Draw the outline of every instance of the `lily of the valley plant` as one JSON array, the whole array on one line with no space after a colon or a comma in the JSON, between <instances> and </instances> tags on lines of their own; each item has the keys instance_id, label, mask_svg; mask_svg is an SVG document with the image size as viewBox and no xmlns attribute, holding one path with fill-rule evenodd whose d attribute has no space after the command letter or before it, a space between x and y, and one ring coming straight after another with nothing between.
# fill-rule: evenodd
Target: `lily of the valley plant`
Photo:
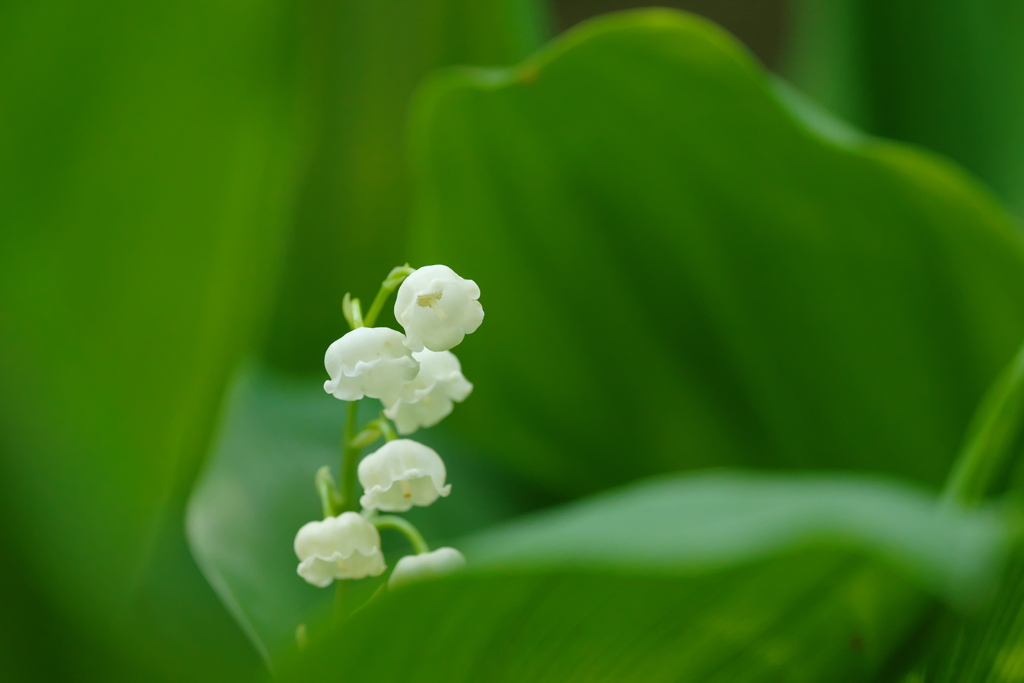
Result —
<instances>
[{"instance_id":1,"label":"lily of the valley plant","mask_svg":"<svg viewBox=\"0 0 1024 683\"><path fill-rule=\"evenodd\" d=\"M444 462L434 449L405 437L435 424L452 412L454 403L465 401L472 389L451 349L479 327L484 316L478 286L442 264L413 269L406 265L391 270L364 317L359 300L346 294L342 307L351 330L328 347L324 364L330 379L323 384L326 392L349 403L338 483L326 465L317 472L315 483L323 511L323 520L306 523L297 533L293 547L299 560L298 575L314 586L327 587L334 581L378 576L387 571L379 529L396 529L405 535L416 554L400 558L387 581L390 588L457 570L466 560L454 547L431 551L422 535L407 519L389 513L405 512L416 506L427 506L450 493ZM405 333L373 324L396 287L395 317ZM357 404L364 397L379 399L384 407L379 417L359 426ZM383 438L386 443L360 461L363 450ZM358 495L357 482L364 492Z\"/></svg>"}]
</instances>

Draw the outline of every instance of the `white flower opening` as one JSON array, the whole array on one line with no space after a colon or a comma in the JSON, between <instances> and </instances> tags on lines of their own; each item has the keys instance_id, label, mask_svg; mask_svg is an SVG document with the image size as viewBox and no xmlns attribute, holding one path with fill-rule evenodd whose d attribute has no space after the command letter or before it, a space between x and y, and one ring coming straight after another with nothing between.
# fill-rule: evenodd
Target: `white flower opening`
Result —
<instances>
[{"instance_id":1,"label":"white flower opening","mask_svg":"<svg viewBox=\"0 0 1024 683\"><path fill-rule=\"evenodd\" d=\"M394 422L399 434L411 434L418 429L434 426L453 411L453 402L461 402L467 398L473 387L462 374L460 363L454 354L449 351L438 352L424 350L411 354L420 364L419 372L414 380L405 386L396 401L386 405L385 415Z\"/></svg>"},{"instance_id":2,"label":"white flower opening","mask_svg":"<svg viewBox=\"0 0 1024 683\"><path fill-rule=\"evenodd\" d=\"M389 442L360 462L358 468L358 478L365 491L359 502L364 508L392 512L406 512L414 506L428 506L441 497L449 496L451 485L445 485L446 469L439 455L432 449L420 443L406 439L397 439Z\"/></svg>"},{"instance_id":3,"label":"white flower opening","mask_svg":"<svg viewBox=\"0 0 1024 683\"><path fill-rule=\"evenodd\" d=\"M415 555L405 556L398 561L388 581L389 589L427 579L440 577L451 573L465 566L465 558L458 550L448 547L443 547L431 552Z\"/></svg>"},{"instance_id":4,"label":"white flower opening","mask_svg":"<svg viewBox=\"0 0 1024 683\"><path fill-rule=\"evenodd\" d=\"M355 401L367 396L389 402L394 402L405 385L414 379L418 371L418 364L407 348L404 335L392 329L379 327L369 328L363 327L352 330L331 344L325 355L325 367L331 379L324 383L324 390L341 400Z\"/></svg>"},{"instance_id":5,"label":"white flower opening","mask_svg":"<svg viewBox=\"0 0 1024 683\"><path fill-rule=\"evenodd\" d=\"M346 512L338 516L307 523L298 531L294 543L294 550L300 562L296 572L311 585L325 587L336 579L356 579L379 575L387 569L380 549L381 541L377 529L356 512Z\"/></svg>"},{"instance_id":6,"label":"white flower opening","mask_svg":"<svg viewBox=\"0 0 1024 683\"><path fill-rule=\"evenodd\" d=\"M462 278L449 267L442 265L432 265L417 269L402 282L397 294L395 306L395 316L406 332L406 344L416 352L425 348L435 351L445 351L461 343L465 335L474 332L480 325L485 314L479 302L480 290L474 281Z\"/></svg>"}]
</instances>

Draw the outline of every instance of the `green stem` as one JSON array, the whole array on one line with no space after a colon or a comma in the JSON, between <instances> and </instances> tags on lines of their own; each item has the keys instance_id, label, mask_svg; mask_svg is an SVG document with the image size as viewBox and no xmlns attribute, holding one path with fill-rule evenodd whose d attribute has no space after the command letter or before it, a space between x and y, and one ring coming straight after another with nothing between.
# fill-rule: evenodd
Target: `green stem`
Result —
<instances>
[{"instance_id":1,"label":"green stem","mask_svg":"<svg viewBox=\"0 0 1024 683\"><path fill-rule=\"evenodd\" d=\"M948 502L967 506L980 503L993 487L996 479L1004 474L1019 437L1024 416L1024 345L1013 360L1002 372L990 387L975 413L968 434L945 488L944 499Z\"/></svg>"},{"instance_id":2,"label":"green stem","mask_svg":"<svg viewBox=\"0 0 1024 683\"><path fill-rule=\"evenodd\" d=\"M370 519L378 530L383 529L390 529L399 531L407 538L412 546L415 553L419 554L431 552L429 547L422 535L415 526L403 518L393 515L385 515Z\"/></svg>"},{"instance_id":3,"label":"green stem","mask_svg":"<svg viewBox=\"0 0 1024 683\"><path fill-rule=\"evenodd\" d=\"M366 326L373 326L392 290L386 290L382 287L378 292L367 313L364 319Z\"/></svg>"},{"instance_id":4,"label":"green stem","mask_svg":"<svg viewBox=\"0 0 1024 683\"><path fill-rule=\"evenodd\" d=\"M407 265L394 268L384 280L367 313L364 317L364 324L370 328L374 325L387 300L391 294L414 270Z\"/></svg>"},{"instance_id":5,"label":"green stem","mask_svg":"<svg viewBox=\"0 0 1024 683\"><path fill-rule=\"evenodd\" d=\"M341 480L340 484L341 498L340 506L341 511L359 511L357 484L357 472L361 448L351 445L353 440L357 433L358 409L358 401L353 401L348 404L347 416L342 447L342 456L340 472Z\"/></svg>"}]
</instances>

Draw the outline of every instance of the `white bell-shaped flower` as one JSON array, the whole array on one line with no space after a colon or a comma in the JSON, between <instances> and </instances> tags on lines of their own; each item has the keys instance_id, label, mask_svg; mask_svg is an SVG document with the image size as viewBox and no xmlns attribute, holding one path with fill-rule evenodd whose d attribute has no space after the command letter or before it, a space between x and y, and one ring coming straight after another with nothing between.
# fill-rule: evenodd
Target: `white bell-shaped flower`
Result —
<instances>
[{"instance_id":1,"label":"white bell-shaped flower","mask_svg":"<svg viewBox=\"0 0 1024 683\"><path fill-rule=\"evenodd\" d=\"M406 343L412 349L418 351L425 347L433 351L445 351L461 343L465 335L474 332L481 324L484 313L479 301L480 291L475 282L460 277L449 267L442 265L432 265L417 269L402 282L396 297L395 318L406 330Z\"/></svg>"},{"instance_id":2,"label":"white bell-shaped flower","mask_svg":"<svg viewBox=\"0 0 1024 683\"><path fill-rule=\"evenodd\" d=\"M415 506L428 506L440 497L450 494L451 485L445 485L446 469L440 457L433 449L414 441L406 439L397 439L388 442L379 449L362 460L358 467L358 478L365 491L359 502L365 508L393 512L404 512Z\"/></svg>"},{"instance_id":3,"label":"white bell-shaped flower","mask_svg":"<svg viewBox=\"0 0 1024 683\"><path fill-rule=\"evenodd\" d=\"M297 572L301 577L314 586L325 587L336 579L355 579L380 575L387 568L380 548L381 543L379 533L375 527L358 513L346 512L338 516L307 523L298 531L294 543L294 550L300 561Z\"/></svg>"},{"instance_id":4,"label":"white bell-shaped flower","mask_svg":"<svg viewBox=\"0 0 1024 683\"><path fill-rule=\"evenodd\" d=\"M412 433L418 429L434 426L453 411L453 402L461 402L469 395L473 387L462 374L460 363L451 351L434 352L426 349L412 354L419 363L419 371L415 379L404 387L397 400L386 405L385 415L394 421L398 432L404 435Z\"/></svg>"},{"instance_id":5,"label":"white bell-shaped flower","mask_svg":"<svg viewBox=\"0 0 1024 683\"><path fill-rule=\"evenodd\" d=\"M405 556L398 561L388 581L388 587L391 589L421 580L440 577L456 571L465 565L465 558L458 550L448 547L443 547L431 552L415 555Z\"/></svg>"},{"instance_id":6,"label":"white bell-shaped flower","mask_svg":"<svg viewBox=\"0 0 1024 683\"><path fill-rule=\"evenodd\" d=\"M325 355L325 367L331 379L324 383L324 389L340 400L355 401L367 396L389 402L394 402L404 386L414 379L418 371L418 365L405 344L405 339L402 334L389 328L376 327L370 328L363 327L352 330L331 344Z\"/></svg>"}]
</instances>

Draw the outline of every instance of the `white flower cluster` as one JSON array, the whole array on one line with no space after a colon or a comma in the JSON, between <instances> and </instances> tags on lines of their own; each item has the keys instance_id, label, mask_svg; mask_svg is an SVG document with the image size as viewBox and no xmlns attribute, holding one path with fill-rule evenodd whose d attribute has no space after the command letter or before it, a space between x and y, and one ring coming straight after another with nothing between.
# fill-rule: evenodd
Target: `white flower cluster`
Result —
<instances>
[{"instance_id":1,"label":"white flower cluster","mask_svg":"<svg viewBox=\"0 0 1024 683\"><path fill-rule=\"evenodd\" d=\"M324 386L325 390L341 400L354 401L366 397L381 399L387 417L394 421L399 432L404 435L436 424L453 411L453 403L464 401L473 388L462 374L459 361L450 350L481 325L484 314L479 301L480 292L475 282L461 278L447 266L434 265L417 269L400 285L395 306L395 319L405 328L405 335L389 328L378 327L354 329L330 345L325 356L325 367L330 377Z\"/></svg>"},{"instance_id":2,"label":"white flower cluster","mask_svg":"<svg viewBox=\"0 0 1024 683\"><path fill-rule=\"evenodd\" d=\"M325 587L336 579L356 579L381 575L387 567L381 551L380 536L370 517L374 511L405 512L415 506L424 507L449 494L451 486L446 484L446 469L439 455L428 446L406 439L396 439L389 442L360 462L357 475L365 493L360 500L364 513L348 512L320 521L309 522L300 529L295 539L294 550L299 559L298 574L313 586ZM442 548L435 551L402 558L396 566L389 580L389 587L410 582L420 577L434 576L457 568L464 563L461 553L452 548Z\"/></svg>"},{"instance_id":3,"label":"white flower cluster","mask_svg":"<svg viewBox=\"0 0 1024 683\"><path fill-rule=\"evenodd\" d=\"M462 278L445 265L431 265L411 272L399 287L394 314L406 334L385 327L356 327L328 347L324 363L330 378L324 385L325 391L344 401L357 401L365 397L380 399L384 406L384 415L402 436L436 424L453 411L453 403L465 400L473 388L462 374L460 363L450 349L479 327L483 318L479 289L473 281ZM326 519L305 524L295 537L294 550L299 559L298 574L313 586L325 587L337 579L354 579L381 575L386 569L377 525L412 526L403 520L387 522L377 512L406 512L414 506L427 506L450 494L445 465L436 451L411 439L393 437L358 464L357 476L364 492L359 501L363 513L348 511L335 516L327 513L338 508L325 502ZM462 554L450 547L428 552L417 531L410 532L421 541L416 555L404 557L396 565L387 584L392 587L449 572L465 564Z\"/></svg>"}]
</instances>

